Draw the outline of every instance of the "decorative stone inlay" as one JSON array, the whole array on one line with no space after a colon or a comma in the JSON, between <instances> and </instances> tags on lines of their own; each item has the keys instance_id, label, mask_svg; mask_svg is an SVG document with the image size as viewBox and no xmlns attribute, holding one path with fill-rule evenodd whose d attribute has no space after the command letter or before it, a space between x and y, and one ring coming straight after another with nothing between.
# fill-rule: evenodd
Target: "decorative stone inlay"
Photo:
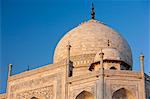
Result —
<instances>
[{"instance_id":1,"label":"decorative stone inlay","mask_svg":"<svg viewBox=\"0 0 150 99\"><path fill-rule=\"evenodd\" d=\"M54 95L54 93L53 88L54 90L53 85L50 86L48 86L44 87L31 90L25 91L18 93L14 96L17 96L13 98L16 99L31 99L32 97L36 97L40 99L53 99Z\"/></svg>"},{"instance_id":2,"label":"decorative stone inlay","mask_svg":"<svg viewBox=\"0 0 150 99\"><path fill-rule=\"evenodd\" d=\"M26 82L19 83L15 85L11 86L11 89L10 87L11 92L15 92L17 90L29 88L34 87L36 85L38 85L52 81L49 79L55 79L53 78L57 76L55 75L50 75L52 76L40 77L42 78L33 79L29 81L24 81Z\"/></svg>"},{"instance_id":3,"label":"decorative stone inlay","mask_svg":"<svg viewBox=\"0 0 150 99\"><path fill-rule=\"evenodd\" d=\"M83 65L88 66L95 61L93 60L95 56L95 54L83 54L81 55L73 56L69 57L72 59L70 60L74 62L73 63L74 67L80 67L80 65ZM65 58L63 59L57 63L54 64L61 64L66 65L66 62L67 58Z\"/></svg>"}]
</instances>

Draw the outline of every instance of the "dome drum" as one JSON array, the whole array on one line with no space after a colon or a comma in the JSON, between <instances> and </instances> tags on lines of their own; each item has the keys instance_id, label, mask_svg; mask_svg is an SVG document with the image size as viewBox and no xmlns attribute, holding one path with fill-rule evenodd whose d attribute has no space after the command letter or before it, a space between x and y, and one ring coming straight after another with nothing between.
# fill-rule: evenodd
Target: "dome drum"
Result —
<instances>
[{"instance_id":1,"label":"dome drum","mask_svg":"<svg viewBox=\"0 0 150 99\"><path fill-rule=\"evenodd\" d=\"M108 59L105 59L103 60L104 69L109 70L113 69L113 70L132 70L132 66L129 65L124 62L124 61L121 61L121 60L110 60L110 59L109 60ZM99 70L99 68L101 68L101 67L99 67L100 61L98 61L93 63L89 66L89 70L92 71L94 70L95 71ZM98 66L98 69L97 69ZM95 69L96 68L96 69ZM115 69L114 69L115 68Z\"/></svg>"}]
</instances>

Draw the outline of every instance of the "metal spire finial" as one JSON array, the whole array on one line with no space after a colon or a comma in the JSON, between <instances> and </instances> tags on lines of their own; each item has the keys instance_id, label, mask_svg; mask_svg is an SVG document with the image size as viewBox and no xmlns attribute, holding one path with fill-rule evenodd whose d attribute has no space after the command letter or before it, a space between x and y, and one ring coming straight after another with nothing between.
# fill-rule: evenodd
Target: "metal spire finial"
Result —
<instances>
[{"instance_id":1,"label":"metal spire finial","mask_svg":"<svg viewBox=\"0 0 150 99\"><path fill-rule=\"evenodd\" d=\"M95 13L94 8L94 4L92 2L92 8L91 15L91 19L95 19Z\"/></svg>"}]
</instances>

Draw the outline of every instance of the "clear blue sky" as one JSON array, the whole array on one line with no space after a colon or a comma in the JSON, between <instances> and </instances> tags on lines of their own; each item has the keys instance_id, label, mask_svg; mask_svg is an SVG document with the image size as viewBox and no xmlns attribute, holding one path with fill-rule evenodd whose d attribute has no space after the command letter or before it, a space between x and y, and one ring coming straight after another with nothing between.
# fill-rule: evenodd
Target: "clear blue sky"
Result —
<instances>
[{"instance_id":1,"label":"clear blue sky","mask_svg":"<svg viewBox=\"0 0 150 99\"><path fill-rule=\"evenodd\" d=\"M0 93L6 92L6 87L7 83L6 83L8 71L8 65L9 63L13 64L13 74L20 73L26 71L29 65L31 69L37 68L43 66L41 65L52 63L54 50L58 42L64 34L84 21L87 21L90 17L91 4L92 0L2 0L1 5L1 17L0 23L1 21L0 47ZM139 63L139 56L142 51L145 56L145 71L146 73L150 72L150 52L149 54L150 46L149 33L150 33L149 29L150 23L149 16L150 18L150 3L146 0L125 0L121 1L117 0L93 0L95 7L96 19L103 22L116 30L121 33L128 42L132 49L133 55L133 59L134 63L133 68L138 71L140 70Z\"/></svg>"}]
</instances>

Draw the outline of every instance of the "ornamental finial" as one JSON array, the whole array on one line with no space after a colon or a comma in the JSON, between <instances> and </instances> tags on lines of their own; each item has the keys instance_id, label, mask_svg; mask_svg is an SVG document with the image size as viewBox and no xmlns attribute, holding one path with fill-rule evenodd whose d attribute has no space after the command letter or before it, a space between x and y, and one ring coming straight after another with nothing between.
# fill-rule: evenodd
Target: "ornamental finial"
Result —
<instances>
[{"instance_id":1,"label":"ornamental finial","mask_svg":"<svg viewBox=\"0 0 150 99\"><path fill-rule=\"evenodd\" d=\"M94 4L92 2L92 6L91 15L91 19L95 19L95 13L94 8Z\"/></svg>"}]
</instances>

